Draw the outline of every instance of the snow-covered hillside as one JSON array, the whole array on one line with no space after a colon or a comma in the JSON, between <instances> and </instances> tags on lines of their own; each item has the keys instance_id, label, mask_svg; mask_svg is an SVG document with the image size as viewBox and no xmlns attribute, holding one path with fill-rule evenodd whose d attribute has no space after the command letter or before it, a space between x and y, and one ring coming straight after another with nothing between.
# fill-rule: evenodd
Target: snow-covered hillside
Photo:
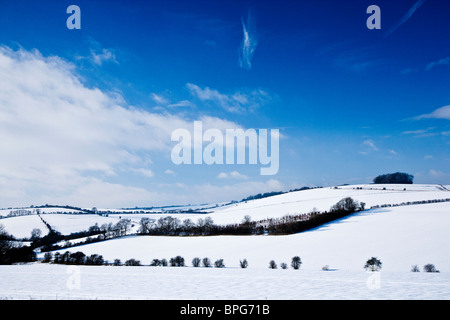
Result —
<instances>
[{"instance_id":1,"label":"snow-covered hillside","mask_svg":"<svg viewBox=\"0 0 450 320\"><path fill-rule=\"evenodd\" d=\"M174 214L169 213L157 214L143 214L131 213L126 215L127 218L138 220L143 217L149 217L156 219L169 215L173 216L181 220L188 218L195 222L200 218L205 218L205 212L217 224L227 224L238 223L242 221L247 214L255 221L271 218L276 218L288 215L307 213L315 209L322 211L329 210L331 206L335 204L340 200L346 197L351 197L356 200L366 203L366 209L376 205L391 204L398 204L416 201L443 199L450 199L450 186L432 185L377 185L369 184L367 185L352 185L335 187L319 188L307 190L291 192L260 199L214 207L204 210L204 214L188 214L184 213Z\"/></svg>"},{"instance_id":2,"label":"snow-covered hillside","mask_svg":"<svg viewBox=\"0 0 450 320\"><path fill-rule=\"evenodd\" d=\"M183 220L188 218L195 222L200 218L211 217L215 224L226 224L239 223L248 215L255 221L271 218L276 218L288 215L307 213L314 209L321 211L325 211L340 200L346 197L351 197L356 200L366 203L366 209L376 205L391 204L399 204L409 202L446 199L450 198L450 186L432 185L355 185L321 188L300 191L290 192L270 197L225 205L211 205L201 213L135 213L140 211L138 210L98 209L109 214L103 216L83 213L77 215L75 210L62 208L40 208L41 217L54 229L64 234L68 234L86 230L96 223L100 226L105 223L116 223L120 217L129 219L137 226L141 218L148 217L155 219L169 215ZM44 235L49 231L31 208L20 210L28 210L31 215L0 219L0 223L5 227L6 231L18 238L29 237L32 229L37 228L42 230ZM5 217L12 209L3 209L0 213ZM58 214L54 212L64 212L67 214ZM188 207L182 207L185 211Z\"/></svg>"},{"instance_id":3,"label":"snow-covered hillside","mask_svg":"<svg viewBox=\"0 0 450 320\"><path fill-rule=\"evenodd\" d=\"M56 230L66 233L85 230L93 224L114 223L120 218L129 218L136 224L141 217L157 218L172 215L180 219L189 218L195 222L197 218L210 216L216 224L240 223L247 214L254 220L279 217L289 214L306 213L313 209L326 210L343 198L350 197L366 204L366 208L387 204L398 205L365 210L305 232L289 235L213 236L143 236L131 235L100 242L71 247L59 251L82 252L87 255L100 254L107 260L119 259L123 262L132 258L140 260L144 267L82 266L75 270L81 283L75 289L69 285L73 270L66 266L40 263L20 266L0 266L0 298L69 299L301 299L450 299L450 257L447 253L450 242L450 202L412 204L407 202L450 199L449 186L431 185L354 185L292 192L266 198L217 207L207 213L200 214L143 214L139 213L99 215L46 213L39 215ZM28 237L33 227L37 227L44 231L46 227L37 214L0 219L7 231L16 236ZM154 259L169 259L179 255L185 258L187 268L147 266ZM191 262L194 257L225 260L225 269L191 267ZM367 274L362 267L370 257L378 257L382 263L382 272ZM433 263L441 273L411 273L411 267L416 264L423 272L423 265ZM289 267L293 256L301 256L302 264L299 271ZM269 260L275 260L278 270L268 270ZM247 269L240 269L240 262L245 258L249 264ZM288 271L280 268L283 262L289 266ZM328 271L322 271L323 266L328 266Z\"/></svg>"},{"instance_id":4,"label":"snow-covered hillside","mask_svg":"<svg viewBox=\"0 0 450 320\"><path fill-rule=\"evenodd\" d=\"M346 197L351 197L356 200L366 203L366 209L376 205L389 204L400 204L404 202L450 198L450 192L439 185L351 185L327 188L321 188L292 192L266 198L239 203L225 207L217 208L211 216L215 222L220 224L227 223L240 222L245 215L250 215L254 221L269 218L281 217L288 214L296 214L309 212L315 208L321 211L329 210L331 206Z\"/></svg>"},{"instance_id":5,"label":"snow-covered hillside","mask_svg":"<svg viewBox=\"0 0 450 320\"><path fill-rule=\"evenodd\" d=\"M327 264L331 269L361 271L366 260L373 256L382 260L384 271L409 272L412 265L422 266L431 262L442 272L450 272L450 257L445 251L450 242L450 202L442 203L418 205L368 210L322 226L316 229L298 234L278 236L225 236L191 237L141 236L129 236L72 248L71 252L82 251L87 255L100 253L106 259L112 261L117 258L123 261L134 258L148 265L152 259L171 258L181 254L189 265L194 257L209 257L212 261L222 258L227 267L239 267L239 261L245 258L249 261L249 268L267 269L269 261L273 259L279 264L285 262L289 265L292 257L298 255L303 260L302 269L319 270ZM63 249L61 253L70 249Z\"/></svg>"}]
</instances>

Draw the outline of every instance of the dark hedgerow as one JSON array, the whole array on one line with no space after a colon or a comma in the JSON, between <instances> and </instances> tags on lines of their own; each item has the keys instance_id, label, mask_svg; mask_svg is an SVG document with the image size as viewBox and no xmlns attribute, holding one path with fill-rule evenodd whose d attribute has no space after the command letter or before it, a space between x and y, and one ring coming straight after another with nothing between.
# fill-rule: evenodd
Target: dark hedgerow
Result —
<instances>
[{"instance_id":1,"label":"dark hedgerow","mask_svg":"<svg viewBox=\"0 0 450 320\"><path fill-rule=\"evenodd\" d=\"M133 258L132 259L126 260L124 264L126 266L141 266L141 262L140 261Z\"/></svg>"}]
</instances>

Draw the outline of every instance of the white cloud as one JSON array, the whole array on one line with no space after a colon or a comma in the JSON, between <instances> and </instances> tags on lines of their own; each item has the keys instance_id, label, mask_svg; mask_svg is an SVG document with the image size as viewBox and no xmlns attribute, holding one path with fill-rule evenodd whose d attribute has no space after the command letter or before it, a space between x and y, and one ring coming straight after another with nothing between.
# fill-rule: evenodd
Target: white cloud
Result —
<instances>
[{"instance_id":1,"label":"white cloud","mask_svg":"<svg viewBox=\"0 0 450 320\"><path fill-rule=\"evenodd\" d=\"M374 141L370 139L363 141L363 145L364 145L375 151L378 151L379 150L377 146L376 146Z\"/></svg>"},{"instance_id":2,"label":"white cloud","mask_svg":"<svg viewBox=\"0 0 450 320\"><path fill-rule=\"evenodd\" d=\"M151 99L158 104L163 105L165 105L169 103L169 101L166 97L161 94L152 93L151 95Z\"/></svg>"},{"instance_id":3,"label":"white cloud","mask_svg":"<svg viewBox=\"0 0 450 320\"><path fill-rule=\"evenodd\" d=\"M442 171L438 170L431 169L428 174L432 179L436 179L434 181L434 183L443 183L447 184L450 178L450 174Z\"/></svg>"},{"instance_id":4,"label":"white cloud","mask_svg":"<svg viewBox=\"0 0 450 320\"><path fill-rule=\"evenodd\" d=\"M390 149L392 150L388 150L389 154L394 155L398 155L398 153L394 150Z\"/></svg>"},{"instance_id":5,"label":"white cloud","mask_svg":"<svg viewBox=\"0 0 450 320\"><path fill-rule=\"evenodd\" d=\"M188 100L183 100L170 104L168 104L168 107L174 108L177 107L193 107L196 105L194 104Z\"/></svg>"},{"instance_id":6,"label":"white cloud","mask_svg":"<svg viewBox=\"0 0 450 320\"><path fill-rule=\"evenodd\" d=\"M90 205L138 205L144 198L147 204L164 199L161 195L138 188L108 182L108 178L128 172L137 172L150 178L154 172L146 166L151 165L150 156L167 157L168 162L173 144L170 138L173 130L180 128L191 129L193 123L176 115L152 113L127 105L121 95L104 92L97 88L87 88L76 73L76 66L58 57L44 57L37 50L29 51L21 49L16 51L2 45L0 52L0 192L0 205L9 206L30 204L53 203L59 199L63 204ZM212 117L202 117L204 128L231 128L238 127L235 123Z\"/></svg>"},{"instance_id":7,"label":"white cloud","mask_svg":"<svg viewBox=\"0 0 450 320\"><path fill-rule=\"evenodd\" d=\"M163 172L167 175L171 175L174 176L177 174L175 172L169 169L168 169Z\"/></svg>"},{"instance_id":8,"label":"white cloud","mask_svg":"<svg viewBox=\"0 0 450 320\"><path fill-rule=\"evenodd\" d=\"M248 176L247 176L236 171L232 171L231 173L230 171L230 176L237 179L244 179L244 180L248 179Z\"/></svg>"},{"instance_id":9,"label":"white cloud","mask_svg":"<svg viewBox=\"0 0 450 320\"><path fill-rule=\"evenodd\" d=\"M117 64L119 62L116 60L116 56L115 53L113 49L109 49L103 48L99 54L95 50L91 49L90 52L91 55L90 58L93 63L99 66L100 66L105 62L112 62Z\"/></svg>"},{"instance_id":10,"label":"white cloud","mask_svg":"<svg viewBox=\"0 0 450 320\"><path fill-rule=\"evenodd\" d=\"M154 177L154 175L153 171L149 169L142 168L134 169L133 167L132 171L145 177L150 178Z\"/></svg>"},{"instance_id":11,"label":"white cloud","mask_svg":"<svg viewBox=\"0 0 450 320\"><path fill-rule=\"evenodd\" d=\"M448 65L450 64L450 57L445 57L447 58L443 58L437 61L431 62L427 65L426 70L427 71L428 71L437 66Z\"/></svg>"},{"instance_id":12,"label":"white cloud","mask_svg":"<svg viewBox=\"0 0 450 320\"><path fill-rule=\"evenodd\" d=\"M228 178L228 174L224 172L221 172L217 177L220 179L224 179Z\"/></svg>"},{"instance_id":13,"label":"white cloud","mask_svg":"<svg viewBox=\"0 0 450 320\"><path fill-rule=\"evenodd\" d=\"M410 130L402 132L402 134L413 135L420 135L426 133L428 133L430 129L434 129L432 128L428 128L426 129Z\"/></svg>"},{"instance_id":14,"label":"white cloud","mask_svg":"<svg viewBox=\"0 0 450 320\"><path fill-rule=\"evenodd\" d=\"M430 118L439 119L443 119L450 120L450 105L446 105L448 106L444 106L433 111L432 113L428 114L421 115L417 117L414 118L417 120Z\"/></svg>"},{"instance_id":15,"label":"white cloud","mask_svg":"<svg viewBox=\"0 0 450 320\"><path fill-rule=\"evenodd\" d=\"M248 178L248 176L240 173L237 171L233 171L228 173L224 172L219 173L219 174L217 177L217 178L222 179L232 178L236 179L247 180Z\"/></svg>"},{"instance_id":16,"label":"white cloud","mask_svg":"<svg viewBox=\"0 0 450 320\"><path fill-rule=\"evenodd\" d=\"M261 89L256 89L250 92L236 92L232 94L225 94L208 87L203 88L188 82L187 87L192 95L204 102L209 102L222 108L229 112L236 113L243 113L247 111L253 111L268 101L270 97L268 93Z\"/></svg>"},{"instance_id":17,"label":"white cloud","mask_svg":"<svg viewBox=\"0 0 450 320\"><path fill-rule=\"evenodd\" d=\"M249 11L246 24L242 19L243 37L240 49L239 64L241 68L249 70L252 66L251 62L256 49L258 43L257 40L256 28L255 19L251 11Z\"/></svg>"}]
</instances>

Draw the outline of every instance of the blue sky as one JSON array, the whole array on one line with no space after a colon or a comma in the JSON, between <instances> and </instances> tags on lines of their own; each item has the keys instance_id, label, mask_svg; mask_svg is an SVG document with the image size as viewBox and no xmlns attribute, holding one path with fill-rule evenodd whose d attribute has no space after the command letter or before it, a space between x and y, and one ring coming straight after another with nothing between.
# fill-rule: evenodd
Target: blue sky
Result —
<instances>
[{"instance_id":1,"label":"blue sky","mask_svg":"<svg viewBox=\"0 0 450 320\"><path fill-rule=\"evenodd\" d=\"M0 171L0 207L47 203L115 207L240 200L250 194L308 186L325 186L347 183L369 183L378 174L400 171L414 174L416 183L450 183L450 22L450 4L443 0L358 1L132 1L77 1L0 1L1 88L0 93L1 150ZM259 165L174 165L169 158L173 143L169 134L178 127L190 128L195 120L202 120L206 126L223 130L230 128L280 129L279 173L272 176L260 176ZM66 8L73 3L81 8L81 30L68 30ZM381 8L381 30L368 30L366 8L374 3Z\"/></svg>"}]
</instances>

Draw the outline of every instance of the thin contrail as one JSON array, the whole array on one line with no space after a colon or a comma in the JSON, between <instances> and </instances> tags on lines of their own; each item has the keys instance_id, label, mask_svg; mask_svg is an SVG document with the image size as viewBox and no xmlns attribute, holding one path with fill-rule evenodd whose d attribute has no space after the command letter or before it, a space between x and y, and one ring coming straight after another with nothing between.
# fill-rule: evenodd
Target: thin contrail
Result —
<instances>
[{"instance_id":1,"label":"thin contrail","mask_svg":"<svg viewBox=\"0 0 450 320\"><path fill-rule=\"evenodd\" d=\"M391 34L396 30L403 24L408 20L409 20L416 10L420 8L426 0L418 0L403 17L390 29L385 33L385 37L389 36Z\"/></svg>"}]
</instances>

